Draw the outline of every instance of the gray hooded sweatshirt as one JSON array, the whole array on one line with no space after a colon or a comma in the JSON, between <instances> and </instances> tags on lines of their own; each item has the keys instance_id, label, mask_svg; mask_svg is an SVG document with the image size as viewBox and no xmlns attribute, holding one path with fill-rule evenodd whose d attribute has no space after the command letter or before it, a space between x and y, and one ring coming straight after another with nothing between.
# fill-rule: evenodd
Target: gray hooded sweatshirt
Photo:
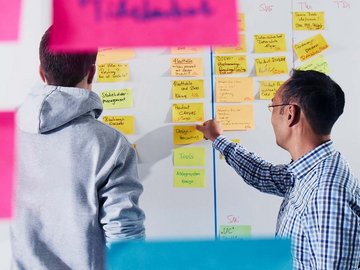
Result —
<instances>
[{"instance_id":1,"label":"gray hooded sweatshirt","mask_svg":"<svg viewBox=\"0 0 360 270\"><path fill-rule=\"evenodd\" d=\"M78 269L105 269L105 245L113 241L122 240L140 239L144 237L144 213L138 206L138 200L143 188L138 179L135 150L121 133L97 120L102 111L101 101L95 93L84 89L53 86L46 85L33 90L17 113L18 133L18 169L15 218L12 227L13 259L13 269L55 270Z\"/></svg>"}]
</instances>

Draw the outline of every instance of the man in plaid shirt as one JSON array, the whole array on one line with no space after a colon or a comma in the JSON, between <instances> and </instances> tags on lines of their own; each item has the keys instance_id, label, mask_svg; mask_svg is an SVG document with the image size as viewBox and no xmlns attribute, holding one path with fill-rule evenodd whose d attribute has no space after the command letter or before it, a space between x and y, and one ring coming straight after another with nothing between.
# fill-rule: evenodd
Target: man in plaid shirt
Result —
<instances>
[{"instance_id":1,"label":"man in plaid shirt","mask_svg":"<svg viewBox=\"0 0 360 270\"><path fill-rule=\"evenodd\" d=\"M283 237L291 237L293 244L294 269L360 269L360 184L353 175L348 165L339 152L335 150L330 137L331 130L334 124L343 111L345 101L343 92L339 85L326 75L315 71L298 71L294 70L290 78L280 88L275 95L269 108L272 113L271 121L273 126L277 144L289 152L292 158L292 163L285 165L274 165L249 152L243 147L230 141L222 135L222 130L220 124L213 120L206 121L202 126L198 125L197 129L204 133L204 137L213 141L213 147L221 152L229 165L233 167L245 182L263 192L277 195L284 198L279 211L276 232L276 236Z\"/></svg>"}]
</instances>

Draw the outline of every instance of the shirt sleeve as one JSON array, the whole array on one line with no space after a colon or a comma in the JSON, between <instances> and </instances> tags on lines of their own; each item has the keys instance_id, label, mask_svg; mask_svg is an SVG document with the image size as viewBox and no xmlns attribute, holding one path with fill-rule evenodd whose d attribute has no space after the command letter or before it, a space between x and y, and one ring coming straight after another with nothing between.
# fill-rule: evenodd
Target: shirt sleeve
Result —
<instances>
[{"instance_id":1,"label":"shirt sleeve","mask_svg":"<svg viewBox=\"0 0 360 270\"><path fill-rule=\"evenodd\" d=\"M263 192L277 195L283 197L289 188L293 186L292 176L287 169L288 165L274 165L262 159L254 154L248 151L240 145L232 142L223 136L219 136L213 143L213 147L223 154L227 163L243 178L246 183Z\"/></svg>"},{"instance_id":2,"label":"shirt sleeve","mask_svg":"<svg viewBox=\"0 0 360 270\"><path fill-rule=\"evenodd\" d=\"M354 201L359 199L359 193L355 196L348 191L343 186L338 183L327 182L319 187L310 205L306 218L307 230L310 248L310 261L311 269L323 269L321 270L332 269L344 270L351 269L358 269L360 263L358 259L360 252L360 235L359 202Z\"/></svg>"},{"instance_id":3,"label":"shirt sleeve","mask_svg":"<svg viewBox=\"0 0 360 270\"><path fill-rule=\"evenodd\" d=\"M136 153L129 143L123 146L123 147L117 159L113 169L103 187L99 188L100 216L100 223L102 224L107 244L108 246L111 242L123 240L143 239L145 236L144 221L145 217L144 213L140 208L138 204L139 198L143 190L143 188L138 178Z\"/></svg>"}]
</instances>

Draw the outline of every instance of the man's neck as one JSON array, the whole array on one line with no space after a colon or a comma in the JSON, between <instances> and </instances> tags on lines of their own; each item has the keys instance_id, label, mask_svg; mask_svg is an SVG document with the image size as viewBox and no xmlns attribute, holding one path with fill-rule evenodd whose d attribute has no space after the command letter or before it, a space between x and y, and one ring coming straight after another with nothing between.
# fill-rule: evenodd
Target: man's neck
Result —
<instances>
[{"instance_id":1,"label":"man's neck","mask_svg":"<svg viewBox=\"0 0 360 270\"><path fill-rule=\"evenodd\" d=\"M288 150L291 155L292 159L294 161L300 158L325 142L330 140L330 135L312 135L314 136L310 136L299 138L295 138L289 147Z\"/></svg>"}]
</instances>

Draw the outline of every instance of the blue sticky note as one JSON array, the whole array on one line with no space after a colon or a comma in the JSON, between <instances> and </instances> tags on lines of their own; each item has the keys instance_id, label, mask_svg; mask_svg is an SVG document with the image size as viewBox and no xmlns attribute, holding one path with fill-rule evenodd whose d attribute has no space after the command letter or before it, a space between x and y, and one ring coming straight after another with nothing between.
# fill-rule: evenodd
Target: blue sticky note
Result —
<instances>
[{"instance_id":1,"label":"blue sticky note","mask_svg":"<svg viewBox=\"0 0 360 270\"><path fill-rule=\"evenodd\" d=\"M242 240L194 241L180 241L122 242L113 244L107 253L107 263L108 269L115 270L152 270L187 270L185 269L198 270L238 269L245 270L288 270L292 269L291 248L290 240L284 239L240 239Z\"/></svg>"}]
</instances>

